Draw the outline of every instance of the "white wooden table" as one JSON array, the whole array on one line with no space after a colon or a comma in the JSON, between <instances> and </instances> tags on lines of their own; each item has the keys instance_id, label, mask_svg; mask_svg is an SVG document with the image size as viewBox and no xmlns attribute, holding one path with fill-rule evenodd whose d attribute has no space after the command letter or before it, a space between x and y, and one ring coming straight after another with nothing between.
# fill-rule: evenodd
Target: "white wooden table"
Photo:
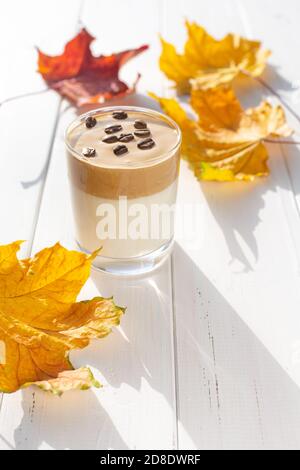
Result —
<instances>
[{"instance_id":1,"label":"white wooden table","mask_svg":"<svg viewBox=\"0 0 300 470\"><path fill-rule=\"evenodd\" d=\"M199 184L184 163L181 169L179 203L199 202L202 227L195 242L178 239L172 260L150 278L127 282L94 273L82 293L82 298L114 294L117 302L129 307L120 328L107 338L72 356L75 366L90 365L105 388L82 393L71 392L58 399L33 388L0 398L0 449L245 449L300 448L300 155L297 146L270 145L272 175L253 184ZM104 0L50 0L41 2L37 0L0 0L0 101L16 95L44 90L43 81L36 72L35 44L46 52L56 54L76 31L80 19L99 39L94 50L105 53L149 42L151 50L131 63L122 72L124 79L133 80L138 70L143 74L139 92L150 90L166 95L168 84L159 71L157 63L160 48L158 33L179 46L183 44L185 33L183 23L185 18L197 21L218 37L230 31L261 40L273 52L271 63L277 67L277 74L270 71L266 79L300 112L300 94L297 90L300 68L299 1L292 0L115 0L113 12ZM26 256L59 240L68 247L72 247L72 223L64 154L63 131L73 114L53 91L4 103L0 108L1 145L0 158L0 244L21 238L28 240L21 251ZM265 91L259 88L249 104L256 104Z\"/></svg>"}]
</instances>

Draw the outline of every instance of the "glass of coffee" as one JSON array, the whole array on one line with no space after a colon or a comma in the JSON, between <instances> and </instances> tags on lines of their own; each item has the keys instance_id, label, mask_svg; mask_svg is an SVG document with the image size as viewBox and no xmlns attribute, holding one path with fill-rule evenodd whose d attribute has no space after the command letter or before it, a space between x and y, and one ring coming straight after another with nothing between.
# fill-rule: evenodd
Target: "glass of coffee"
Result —
<instances>
[{"instance_id":1,"label":"glass of coffee","mask_svg":"<svg viewBox=\"0 0 300 470\"><path fill-rule=\"evenodd\" d=\"M175 208L180 157L181 133L176 123L161 113L147 109L134 107L108 107L92 111L80 116L68 127L65 138L77 243L83 251L90 253L101 247L101 251L94 261L94 266L104 271L121 275L136 275L153 269L163 262L169 254L172 248L174 233Z\"/></svg>"}]
</instances>

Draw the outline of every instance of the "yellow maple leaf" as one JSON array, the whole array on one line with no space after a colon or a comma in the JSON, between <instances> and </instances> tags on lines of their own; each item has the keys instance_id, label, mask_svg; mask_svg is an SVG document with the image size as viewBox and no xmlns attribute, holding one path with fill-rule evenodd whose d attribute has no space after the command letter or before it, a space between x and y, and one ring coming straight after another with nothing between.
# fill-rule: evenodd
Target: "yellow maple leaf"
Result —
<instances>
[{"instance_id":1,"label":"yellow maple leaf","mask_svg":"<svg viewBox=\"0 0 300 470\"><path fill-rule=\"evenodd\" d=\"M22 242L16 242L5 246L0 246L0 340L2 354L0 359L0 392L14 392L20 388L34 383L42 388L58 395L67 390L80 388L84 389L98 385L89 369L85 368L74 371L68 357L70 349L85 348L91 339L103 337L110 333L112 326L118 325L124 309L116 306L112 299L97 297L88 301L76 302L76 298L89 276L92 261L98 252L89 256L75 251L70 251L57 244L38 253L31 259L19 260L16 256Z\"/></svg>"},{"instance_id":2,"label":"yellow maple leaf","mask_svg":"<svg viewBox=\"0 0 300 470\"><path fill-rule=\"evenodd\" d=\"M71 390L88 390L92 386L97 388L101 388L101 384L95 380L91 371L89 368L84 367L79 369L66 371L59 373L56 378L51 379L37 382L33 383L27 383L24 387L34 385L45 391L50 392L55 395L60 396L65 392Z\"/></svg>"},{"instance_id":3,"label":"yellow maple leaf","mask_svg":"<svg viewBox=\"0 0 300 470\"><path fill-rule=\"evenodd\" d=\"M237 180L252 180L256 176L263 176L269 173L267 165L268 153L263 141L269 137L276 138L289 136L293 131L287 125L284 112L281 106L273 106L265 100L257 107L243 110L231 87L227 86L221 86L215 89L203 90L192 90L190 103L198 118L197 120L190 119L185 111L175 99L158 98L156 95L150 94L153 98L157 99L165 112L180 125L183 135L182 152L193 168L197 177L206 180L230 181Z\"/></svg>"},{"instance_id":4,"label":"yellow maple leaf","mask_svg":"<svg viewBox=\"0 0 300 470\"><path fill-rule=\"evenodd\" d=\"M204 89L213 88L222 84L230 83L236 77L242 73L258 76L263 72L267 60L271 51L262 49L260 42L248 40L236 34L228 34L222 40L217 40L207 33L205 29L201 26L187 21L186 26L188 35L183 54L179 54L173 45L161 39L162 45L162 51L160 59L160 67L169 79L175 82L177 89L179 93L186 93L190 90L191 82L194 88L199 89Z\"/></svg>"}]
</instances>

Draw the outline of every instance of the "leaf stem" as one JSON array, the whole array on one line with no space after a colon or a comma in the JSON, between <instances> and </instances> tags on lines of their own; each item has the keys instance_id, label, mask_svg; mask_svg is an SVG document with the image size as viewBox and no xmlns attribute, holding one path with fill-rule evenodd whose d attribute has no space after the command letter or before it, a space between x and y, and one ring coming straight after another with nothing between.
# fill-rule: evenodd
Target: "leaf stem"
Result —
<instances>
[{"instance_id":1,"label":"leaf stem","mask_svg":"<svg viewBox=\"0 0 300 470\"><path fill-rule=\"evenodd\" d=\"M8 103L9 102L15 101L19 99L36 95L42 94L49 91L51 89L49 88L45 88L45 89L33 92L30 92L14 96L7 98L0 102L0 107L4 104Z\"/></svg>"},{"instance_id":2,"label":"leaf stem","mask_svg":"<svg viewBox=\"0 0 300 470\"><path fill-rule=\"evenodd\" d=\"M262 140L265 141L263 142L278 144L296 145L300 145L300 141L291 141L287 140L273 139L266 138Z\"/></svg>"}]
</instances>

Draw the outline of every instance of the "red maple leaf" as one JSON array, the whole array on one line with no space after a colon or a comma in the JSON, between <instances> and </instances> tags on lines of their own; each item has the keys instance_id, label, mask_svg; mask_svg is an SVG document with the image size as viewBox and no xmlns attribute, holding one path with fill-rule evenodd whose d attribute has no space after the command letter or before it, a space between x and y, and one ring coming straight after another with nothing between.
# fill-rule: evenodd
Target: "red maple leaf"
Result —
<instances>
[{"instance_id":1,"label":"red maple leaf","mask_svg":"<svg viewBox=\"0 0 300 470\"><path fill-rule=\"evenodd\" d=\"M105 101L117 96L128 94L134 91L139 76L131 88L119 79L119 70L129 60L147 49L148 45L144 45L136 49L127 50L107 56L101 55L97 57L93 55L90 49L91 44L95 38L89 34L87 30L83 28L73 39L66 44L63 54L56 56L49 56L38 50L38 71L43 77L49 86L57 91L64 97L77 107L87 104L103 103Z\"/></svg>"}]
</instances>

